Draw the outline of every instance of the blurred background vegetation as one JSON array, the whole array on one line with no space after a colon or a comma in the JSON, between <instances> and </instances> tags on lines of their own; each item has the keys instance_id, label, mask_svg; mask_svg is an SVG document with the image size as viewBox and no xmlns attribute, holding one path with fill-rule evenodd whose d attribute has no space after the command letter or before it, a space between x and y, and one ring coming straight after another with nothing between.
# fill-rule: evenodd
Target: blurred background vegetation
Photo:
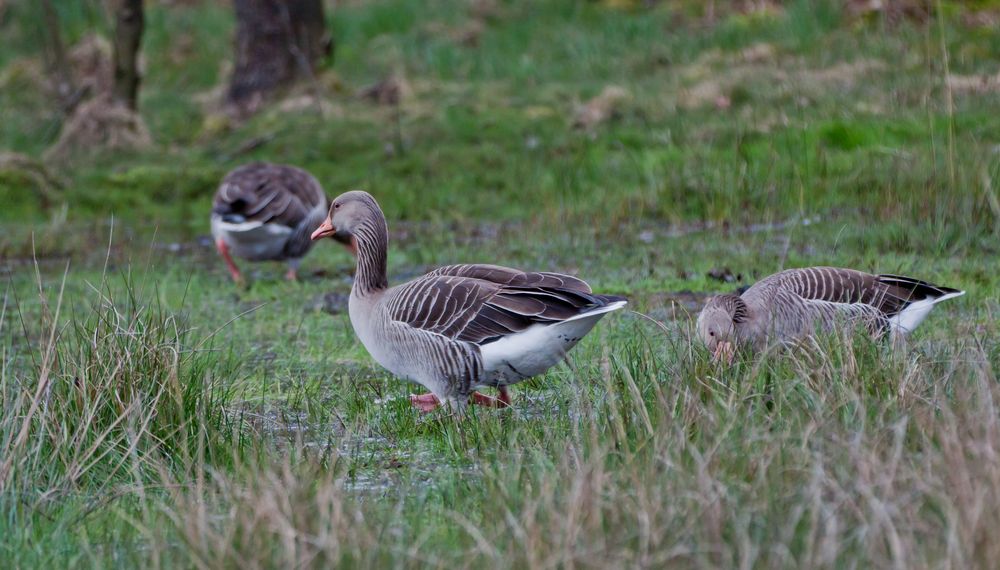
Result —
<instances>
[{"instance_id":1,"label":"blurred background vegetation","mask_svg":"<svg viewBox=\"0 0 1000 570\"><path fill-rule=\"evenodd\" d=\"M993 0L323 0L323 34L293 58L296 71L258 97L232 97L239 64L237 7L273 0L0 0L0 274L6 283L0 311L0 566L325 567L334 565L388 567L993 567L1000 556L1000 343L1000 2ZM609 317L573 351L571 363L517 388L514 410L476 412L468 421L418 416L407 404L408 387L373 363L356 340L344 310L352 262L341 249L320 243L304 262L301 283L285 283L276 264L255 264L249 289L233 288L207 237L211 197L225 172L252 159L295 164L315 174L331 197L353 187L371 191L386 211L391 234L390 281L396 284L442 263L485 262L581 275L600 292L626 295L636 312ZM903 352L865 339L822 338L800 350L716 369L690 331L690 317L712 292L729 291L780 269L808 265L839 265L919 277L969 292L935 311ZM136 100L113 87L120 8L144 7Z\"/></svg>"},{"instance_id":2,"label":"blurred background vegetation","mask_svg":"<svg viewBox=\"0 0 1000 570\"><path fill-rule=\"evenodd\" d=\"M189 237L204 231L207 207L216 182L236 164L255 159L294 163L316 173L331 195L359 186L379 196L391 220L479 219L585 223L598 216L605 227L647 219L670 223L767 223L793 216L851 217L883 223L905 220L916 232L902 237L905 247L921 247L920 237L931 231L942 248L998 237L996 62L1000 42L993 2L757 2L583 1L543 2L386 0L330 3L324 13L336 54L316 61L315 74L276 93L252 115L239 117L226 107L225 94L233 67L234 10L230 2L149 1L139 62L142 78L137 107L144 131L109 150L94 141L53 148L74 116L59 106L47 52L42 2L4 3L0 23L5 48L0 55L0 148L44 164L45 176L13 166L0 169L1 219L7 224L36 224L57 215L66 203L68 224L115 216ZM109 81L114 5L92 0L63 0L53 3L73 82L100 91ZM22 252L23 234L0 241L0 252ZM961 234L947 230L942 221L961 219Z\"/></svg>"}]
</instances>

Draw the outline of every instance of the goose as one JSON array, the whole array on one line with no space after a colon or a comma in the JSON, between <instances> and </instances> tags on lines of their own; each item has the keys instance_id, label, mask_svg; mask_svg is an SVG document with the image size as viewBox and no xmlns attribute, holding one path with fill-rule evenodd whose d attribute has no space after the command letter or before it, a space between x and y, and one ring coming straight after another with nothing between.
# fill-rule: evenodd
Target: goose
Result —
<instances>
[{"instance_id":1,"label":"goose","mask_svg":"<svg viewBox=\"0 0 1000 570\"><path fill-rule=\"evenodd\" d=\"M964 291L936 285L909 277L885 274L876 275L850 269L830 267L810 267L782 271L762 279L740 295L732 294L719 295L710 299L698 317L696 326L698 334L716 359L724 357L731 360L736 345L745 345L759 351L771 342L788 343L805 337L817 330L830 330L840 323L861 323L877 337L889 332L893 337L907 335L923 321L936 303L963 295Z\"/></svg>"},{"instance_id":2,"label":"goose","mask_svg":"<svg viewBox=\"0 0 1000 570\"><path fill-rule=\"evenodd\" d=\"M348 306L349 319L359 339L374 360L397 377L423 385L430 393L410 396L411 404L426 413L441 405L461 412L470 403L503 408L512 405L507 387L537 375L558 364L604 315L624 307L627 302L623 297L594 294L588 284L576 277L546 272L528 272L494 265L472 264L443 266L405 284L389 287L386 274L388 235L385 217L375 198L363 191L349 191L333 200L327 217L311 236L314 241L328 236L345 245L356 258L356 271ZM476 392L483 387L497 387L500 398L493 398Z\"/></svg>"},{"instance_id":3,"label":"goose","mask_svg":"<svg viewBox=\"0 0 1000 570\"><path fill-rule=\"evenodd\" d=\"M320 184L311 174L294 166L258 162L240 166L230 171L223 179L214 197L210 220L212 234L218 251L224 260L235 283L243 283L243 278L231 255L252 261L273 260L284 260L288 262L287 279L295 281L300 260L314 244L309 237L326 215L328 201Z\"/></svg>"}]
</instances>

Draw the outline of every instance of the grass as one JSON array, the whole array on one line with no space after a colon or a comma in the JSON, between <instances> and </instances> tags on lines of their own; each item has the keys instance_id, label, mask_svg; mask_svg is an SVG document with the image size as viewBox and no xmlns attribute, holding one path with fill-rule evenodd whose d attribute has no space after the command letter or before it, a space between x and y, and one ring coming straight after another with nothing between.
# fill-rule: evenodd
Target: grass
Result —
<instances>
[{"instance_id":1,"label":"grass","mask_svg":"<svg viewBox=\"0 0 1000 570\"><path fill-rule=\"evenodd\" d=\"M272 107L240 125L222 120L197 98L221 84L233 26L228 5L209 2L149 4L141 110L157 144L153 150L83 153L50 167L62 180L60 199L43 209L31 176L0 168L0 265L5 279L0 326L0 558L14 568L70 566L251 567L393 566L398 567L992 567L1000 506L997 312L1000 287L999 125L995 90L969 90L953 78L995 75L1000 33L964 24L968 12L996 6L944 3L930 22L851 17L834 3L793 1L774 11L743 13L720 1L711 21L698 3L484 2L382 0L340 4L328 16L338 41L337 60L318 75L324 111ZM572 354L571 363L515 389L514 410L474 410L465 420L414 413L404 398L411 390L369 360L336 299L350 288L350 260L342 250L322 243L304 260L301 284L284 283L275 264L246 265L252 286L234 289L205 237L210 196L225 171L253 158L295 163L315 173L331 195L356 186L372 191L387 212L392 236L389 279L396 284L440 263L485 262L579 274L599 291L629 296L632 312L608 317ZM823 337L792 351L742 357L732 370L717 369L691 334L691 316L708 293L730 290L782 268L818 264L909 274L968 291L938 309L900 352L862 338ZM38 157L57 138L62 118L44 89L35 5L16 2L0 20L0 149ZM57 2L67 44L109 27L99 2ZM572 127L575 109L609 84L630 92L610 119L586 130ZM411 90L397 111L359 100L354 92L391 72L404 76ZM483 27L472 46L457 40L474 20ZM708 273L742 276L730 284Z\"/></svg>"}]
</instances>

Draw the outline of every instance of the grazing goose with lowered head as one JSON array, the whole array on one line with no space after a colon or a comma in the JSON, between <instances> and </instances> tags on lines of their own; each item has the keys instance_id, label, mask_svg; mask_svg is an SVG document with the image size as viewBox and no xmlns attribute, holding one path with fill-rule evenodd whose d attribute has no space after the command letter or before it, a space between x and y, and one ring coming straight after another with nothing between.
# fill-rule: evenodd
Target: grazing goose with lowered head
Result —
<instances>
[{"instance_id":1,"label":"grazing goose with lowered head","mask_svg":"<svg viewBox=\"0 0 1000 570\"><path fill-rule=\"evenodd\" d=\"M698 333L715 357L732 357L734 345L747 345L758 351L770 343L786 343L805 337L819 330L831 330L839 324L861 324L874 334L906 335L917 327L937 302L963 295L964 291L940 286L908 277L892 275L875 275L855 270L829 267L813 267L786 270L764 278L740 295L729 294L712 297L699 315L697 322Z\"/></svg>"},{"instance_id":2,"label":"grazing goose with lowered head","mask_svg":"<svg viewBox=\"0 0 1000 570\"><path fill-rule=\"evenodd\" d=\"M606 314L624 307L625 298L595 294L585 282L571 276L542 272L528 272L492 265L455 265L442 267L412 281L389 288L386 273L388 234L385 217L375 199L364 191L350 191L333 200L327 218L312 235L313 240L329 236L346 245L356 258L356 272L349 301L349 316L355 332L374 360L397 376L423 385L432 393L410 397L413 405L427 412L442 403L462 411L468 402L494 406L510 406L507 386L540 374L561 361L566 354ZM499 400L477 393L476 389L489 386L499 388Z\"/></svg>"},{"instance_id":3,"label":"grazing goose with lowered head","mask_svg":"<svg viewBox=\"0 0 1000 570\"><path fill-rule=\"evenodd\" d=\"M234 281L240 283L244 280L230 254L252 261L274 260L287 262L289 267L285 278L296 280L299 261L313 246L310 235L320 224L327 212L327 198L319 182L306 171L292 166L264 163L252 163L235 168L225 176L214 197L211 218L211 229L218 251L225 261Z\"/></svg>"}]
</instances>

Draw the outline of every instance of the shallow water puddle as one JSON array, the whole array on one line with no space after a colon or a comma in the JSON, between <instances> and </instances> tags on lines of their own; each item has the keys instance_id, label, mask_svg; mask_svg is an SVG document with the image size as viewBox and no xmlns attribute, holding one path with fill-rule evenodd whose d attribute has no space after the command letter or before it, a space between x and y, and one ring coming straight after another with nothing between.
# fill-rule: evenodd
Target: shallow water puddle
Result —
<instances>
[{"instance_id":1,"label":"shallow water puddle","mask_svg":"<svg viewBox=\"0 0 1000 570\"><path fill-rule=\"evenodd\" d=\"M384 436L352 433L334 413L328 422L311 421L305 412L287 412L273 410L249 415L264 436L274 443L279 452L290 453L293 449L320 454L344 466L344 488L364 494L380 495L401 485L405 479L415 478L433 480L436 471L454 468L448 461L442 461L440 451L418 439L395 440ZM475 473L475 468L470 468L470 474Z\"/></svg>"}]
</instances>

